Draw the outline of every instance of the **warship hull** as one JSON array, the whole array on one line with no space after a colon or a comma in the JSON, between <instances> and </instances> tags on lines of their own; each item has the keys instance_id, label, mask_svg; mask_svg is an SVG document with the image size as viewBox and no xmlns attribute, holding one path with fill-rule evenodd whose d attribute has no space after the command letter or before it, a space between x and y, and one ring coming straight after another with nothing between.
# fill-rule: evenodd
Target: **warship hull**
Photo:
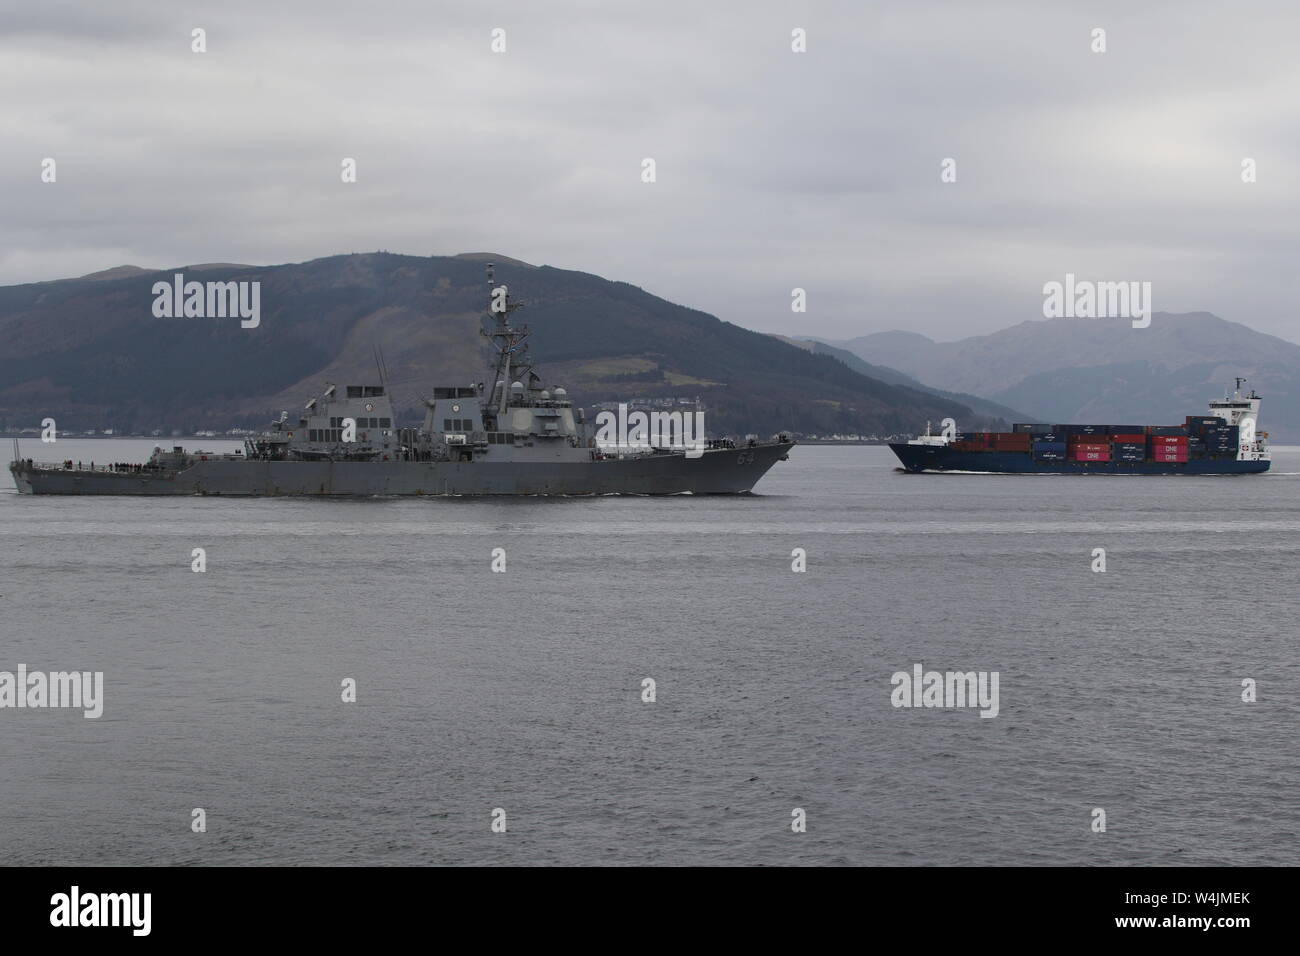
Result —
<instances>
[{"instance_id":1,"label":"warship hull","mask_svg":"<svg viewBox=\"0 0 1300 956\"><path fill-rule=\"evenodd\" d=\"M287 411L234 453L156 447L148 462L84 468L77 462L41 463L21 458L17 438L10 470L19 493L34 495L199 496L263 497L482 496L557 496L747 494L776 462L787 458L794 441L780 432L768 441L705 438L702 410L686 411L687 399L661 400L633 410L626 402L600 411L592 423L561 386L545 387L529 356L528 327L511 324L510 314L524 304L511 301L506 285L496 285L491 263L487 267L489 303L480 335L490 341L495 356L486 382L436 387L422 401L425 411L422 425L402 425L393 406L381 352L376 351L377 383L330 384L291 421Z\"/></svg>"},{"instance_id":2,"label":"warship hull","mask_svg":"<svg viewBox=\"0 0 1300 956\"><path fill-rule=\"evenodd\" d=\"M18 462L10 469L19 493L68 495L336 496L540 495L573 496L608 495L741 494L750 492L757 481L778 461L787 457L792 442L770 442L747 447L708 450L695 459L676 453L576 461L491 462L487 461L402 461L206 460L174 472L82 470Z\"/></svg>"}]
</instances>

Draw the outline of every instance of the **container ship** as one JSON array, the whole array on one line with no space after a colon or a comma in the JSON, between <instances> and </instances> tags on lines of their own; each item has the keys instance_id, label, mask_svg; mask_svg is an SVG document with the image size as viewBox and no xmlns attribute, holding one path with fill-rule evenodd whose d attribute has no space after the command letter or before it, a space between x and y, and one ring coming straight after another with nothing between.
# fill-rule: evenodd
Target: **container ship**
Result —
<instances>
[{"instance_id":1,"label":"container ship","mask_svg":"<svg viewBox=\"0 0 1300 956\"><path fill-rule=\"evenodd\" d=\"M1144 475L1234 475L1266 472L1271 464L1267 433L1256 430L1261 400L1255 392L1242 396L1240 387L1245 380L1239 378L1233 397L1209 402L1207 416L1188 416L1182 425L1143 425L1013 424L1011 432L989 432L930 434L929 424L925 435L908 442L889 444L907 472Z\"/></svg>"}]
</instances>

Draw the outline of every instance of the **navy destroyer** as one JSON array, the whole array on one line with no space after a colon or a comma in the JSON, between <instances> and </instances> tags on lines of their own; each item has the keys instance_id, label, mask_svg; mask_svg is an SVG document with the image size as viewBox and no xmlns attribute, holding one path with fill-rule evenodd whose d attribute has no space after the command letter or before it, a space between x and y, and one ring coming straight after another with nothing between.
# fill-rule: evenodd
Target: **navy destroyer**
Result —
<instances>
[{"instance_id":1,"label":"navy destroyer","mask_svg":"<svg viewBox=\"0 0 1300 956\"><path fill-rule=\"evenodd\" d=\"M331 386L293 422L285 412L260 436L245 441L243 449L229 454L156 448L148 463L91 467L72 462L46 463L17 457L9 466L18 491L25 494L175 495L272 496L718 494L746 494L776 462L787 458L794 439L781 433L766 440L708 440L691 430L691 412L652 413L654 417L620 408L621 417L643 416L632 428L598 428L560 387L545 389L528 356L528 327L512 325L510 315L523 304L511 301L506 286L496 286L488 264L489 309L483 333L495 351L489 388L483 384L434 388L419 427L398 427L382 373L377 384Z\"/></svg>"}]
</instances>

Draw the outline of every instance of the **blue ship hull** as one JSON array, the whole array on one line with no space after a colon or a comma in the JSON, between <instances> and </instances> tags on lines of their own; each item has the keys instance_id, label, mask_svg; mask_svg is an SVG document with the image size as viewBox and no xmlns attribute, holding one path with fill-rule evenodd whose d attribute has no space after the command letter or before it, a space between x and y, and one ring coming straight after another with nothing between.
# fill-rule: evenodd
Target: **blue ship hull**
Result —
<instances>
[{"instance_id":1,"label":"blue ship hull","mask_svg":"<svg viewBox=\"0 0 1300 956\"><path fill-rule=\"evenodd\" d=\"M913 445L906 443L890 443L890 447L908 472L955 472L1011 474L1120 475L1231 475L1267 472L1271 464L1269 460L1247 460L1202 458L1179 463L1147 461L1120 461L1090 462L1063 460L1040 460L1025 452L959 452L942 445Z\"/></svg>"}]
</instances>

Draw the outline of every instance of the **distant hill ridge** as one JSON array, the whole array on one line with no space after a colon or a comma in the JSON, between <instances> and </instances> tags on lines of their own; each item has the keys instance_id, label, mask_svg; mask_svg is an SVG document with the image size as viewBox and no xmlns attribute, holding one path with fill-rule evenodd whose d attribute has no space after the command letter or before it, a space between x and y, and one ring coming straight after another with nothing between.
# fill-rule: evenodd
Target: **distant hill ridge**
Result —
<instances>
[{"instance_id":1,"label":"distant hill ridge","mask_svg":"<svg viewBox=\"0 0 1300 956\"><path fill-rule=\"evenodd\" d=\"M1114 422L1171 423L1201 412L1208 400L1222 396L1240 374L1264 397L1260 426L1280 441L1300 441L1300 346L1206 312L1154 314L1149 328L1133 329L1129 319L1059 318L1024 322L995 333L940 343L914 332L890 331L832 343L868 362L900 370L931 387L969 393L1013 408L1026 409L1051 422L1101 423Z\"/></svg>"},{"instance_id":2,"label":"distant hill ridge","mask_svg":"<svg viewBox=\"0 0 1300 956\"><path fill-rule=\"evenodd\" d=\"M890 384L900 385L932 394L964 404L978 414L986 415L1012 422L1032 422L1038 420L1033 414L1017 410L970 394L944 391L924 384L914 377L886 366L870 364L851 352L814 339L796 339L777 335L781 340L816 353L830 355L856 371Z\"/></svg>"},{"instance_id":3,"label":"distant hill ridge","mask_svg":"<svg viewBox=\"0 0 1300 956\"><path fill-rule=\"evenodd\" d=\"M407 420L422 415L421 399L436 385L482 381L488 373L479 329L486 301L484 261L496 262L496 276L528 307L515 317L532 328L532 355L548 385L564 385L579 404L682 396L703 399L712 433L896 434L918 431L926 421L950 416L992 426L998 422L950 399L864 375L826 354L816 354L652 295L630 284L483 252L423 258L382 252L344 255L276 266L210 264L152 271L128 266L74 279L0 287L0 425L12 430L54 415L63 427L220 429L263 424L282 410L297 409L329 383L375 381L375 347L382 349L395 402ZM203 281L258 280L262 313L260 326L248 330L228 318L159 319L152 316L153 283L171 280L175 272L203 272Z\"/></svg>"}]
</instances>

